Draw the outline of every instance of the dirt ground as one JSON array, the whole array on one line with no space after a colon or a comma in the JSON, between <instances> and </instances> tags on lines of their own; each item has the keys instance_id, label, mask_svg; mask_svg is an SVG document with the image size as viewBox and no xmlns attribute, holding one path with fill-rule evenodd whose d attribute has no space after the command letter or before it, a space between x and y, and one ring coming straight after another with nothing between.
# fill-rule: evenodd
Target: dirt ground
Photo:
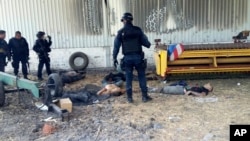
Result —
<instances>
[{"instance_id":1,"label":"dirt ground","mask_svg":"<svg viewBox=\"0 0 250 141\"><path fill-rule=\"evenodd\" d=\"M74 106L73 111L70 115L70 122L63 122L54 114L38 110L34 105L34 99L32 95L22 94L18 104L17 94L11 94L7 95L7 103L5 107L0 108L0 141L26 141L30 140L41 141L128 141L145 141L149 140L156 141L229 141L229 124L250 124L250 78L240 79L232 79L195 80L194 80L187 82L191 85L202 84L209 82L214 85L214 92L203 98L199 98L190 96L176 95L168 95L156 93L149 93L153 100L152 102L142 103L141 96L138 86L138 82L134 81L134 103L129 105L126 101L126 96L114 97L97 104L86 106ZM100 85L100 81L104 74L88 74L85 79L70 85L66 86L65 90L71 90L82 87L86 84L91 83ZM42 129L44 122L40 121L51 116L57 120L53 124L56 128L54 134L46 135L42 135ZM148 86L153 87L165 85L160 81L148 81Z\"/></svg>"}]
</instances>

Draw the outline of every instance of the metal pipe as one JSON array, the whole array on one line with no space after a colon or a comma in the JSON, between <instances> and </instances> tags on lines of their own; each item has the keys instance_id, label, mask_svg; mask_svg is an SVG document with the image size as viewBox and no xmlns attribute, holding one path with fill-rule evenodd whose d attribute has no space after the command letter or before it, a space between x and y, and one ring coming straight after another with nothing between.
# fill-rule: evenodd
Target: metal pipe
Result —
<instances>
[{"instance_id":1,"label":"metal pipe","mask_svg":"<svg viewBox=\"0 0 250 141\"><path fill-rule=\"evenodd\" d=\"M250 63L250 57L236 57L232 58L219 58L218 57L217 62L223 64L226 63L224 64L229 63Z\"/></svg>"},{"instance_id":2,"label":"metal pipe","mask_svg":"<svg viewBox=\"0 0 250 141\"><path fill-rule=\"evenodd\" d=\"M205 58L199 59L201 58L198 58L194 59L181 59L173 61L170 61L169 60L168 65L189 65L206 64L212 64L213 62L213 58ZM217 58L216 61L217 59L217 64L221 64L234 63L250 63L250 57L235 57L231 58L231 57L229 58Z\"/></svg>"},{"instance_id":3,"label":"metal pipe","mask_svg":"<svg viewBox=\"0 0 250 141\"><path fill-rule=\"evenodd\" d=\"M181 59L173 61L168 61L168 65L186 65L191 64L189 65L200 64L211 64L213 62L212 59L213 58L208 58L206 59Z\"/></svg>"}]
</instances>

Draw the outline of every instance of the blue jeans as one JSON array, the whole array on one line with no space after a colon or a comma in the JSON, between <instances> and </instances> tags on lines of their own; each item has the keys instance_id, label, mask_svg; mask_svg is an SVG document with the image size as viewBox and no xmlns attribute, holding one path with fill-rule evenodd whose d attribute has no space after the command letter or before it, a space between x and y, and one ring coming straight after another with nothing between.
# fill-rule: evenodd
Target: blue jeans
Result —
<instances>
[{"instance_id":1,"label":"blue jeans","mask_svg":"<svg viewBox=\"0 0 250 141\"><path fill-rule=\"evenodd\" d=\"M145 74L145 69L143 59L141 55L125 55L124 58L125 69L126 75L126 88L127 96L128 98L132 98L132 87L133 73L134 67L137 70L139 83L141 89L142 95L143 96L147 96L147 84Z\"/></svg>"}]
</instances>

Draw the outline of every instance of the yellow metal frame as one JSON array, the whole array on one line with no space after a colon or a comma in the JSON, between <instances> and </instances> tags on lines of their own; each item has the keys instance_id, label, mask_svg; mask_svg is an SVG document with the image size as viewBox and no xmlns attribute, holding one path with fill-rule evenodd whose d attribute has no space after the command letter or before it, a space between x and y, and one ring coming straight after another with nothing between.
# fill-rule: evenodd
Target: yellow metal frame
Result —
<instances>
[{"instance_id":1,"label":"yellow metal frame","mask_svg":"<svg viewBox=\"0 0 250 141\"><path fill-rule=\"evenodd\" d=\"M165 76L166 71L167 67L167 51L163 50L155 50L154 56L156 67L156 73L161 76Z\"/></svg>"},{"instance_id":2,"label":"yellow metal frame","mask_svg":"<svg viewBox=\"0 0 250 141\"><path fill-rule=\"evenodd\" d=\"M177 60L173 61L168 61L167 50L156 48L155 51L154 56L156 68L156 73L161 76L164 77L168 75L168 74L187 73L197 73L220 72L241 72L250 71L250 48L228 49L223 49L201 50L187 50L182 53ZM192 67L192 65L203 65L203 67ZM204 66L205 63L205 68Z\"/></svg>"}]
</instances>

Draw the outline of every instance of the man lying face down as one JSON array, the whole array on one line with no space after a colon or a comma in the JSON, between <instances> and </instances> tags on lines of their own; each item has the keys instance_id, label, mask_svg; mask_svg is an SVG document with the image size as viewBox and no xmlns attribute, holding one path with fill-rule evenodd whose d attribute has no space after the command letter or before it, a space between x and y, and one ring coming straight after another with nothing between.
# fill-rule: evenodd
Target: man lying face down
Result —
<instances>
[{"instance_id":1,"label":"man lying face down","mask_svg":"<svg viewBox=\"0 0 250 141\"><path fill-rule=\"evenodd\" d=\"M70 71L60 71L59 74L61 76L63 84L64 83L70 83L81 80L81 79L85 78L86 74L86 72L82 72Z\"/></svg>"},{"instance_id":2,"label":"man lying face down","mask_svg":"<svg viewBox=\"0 0 250 141\"><path fill-rule=\"evenodd\" d=\"M210 83L208 83L200 87L195 87L187 88L183 86L179 85L173 86L164 86L163 88L153 89L149 90L149 92L162 93L166 94L181 95L187 95L200 96L204 96L208 95L208 93L213 91L213 88Z\"/></svg>"}]
</instances>

